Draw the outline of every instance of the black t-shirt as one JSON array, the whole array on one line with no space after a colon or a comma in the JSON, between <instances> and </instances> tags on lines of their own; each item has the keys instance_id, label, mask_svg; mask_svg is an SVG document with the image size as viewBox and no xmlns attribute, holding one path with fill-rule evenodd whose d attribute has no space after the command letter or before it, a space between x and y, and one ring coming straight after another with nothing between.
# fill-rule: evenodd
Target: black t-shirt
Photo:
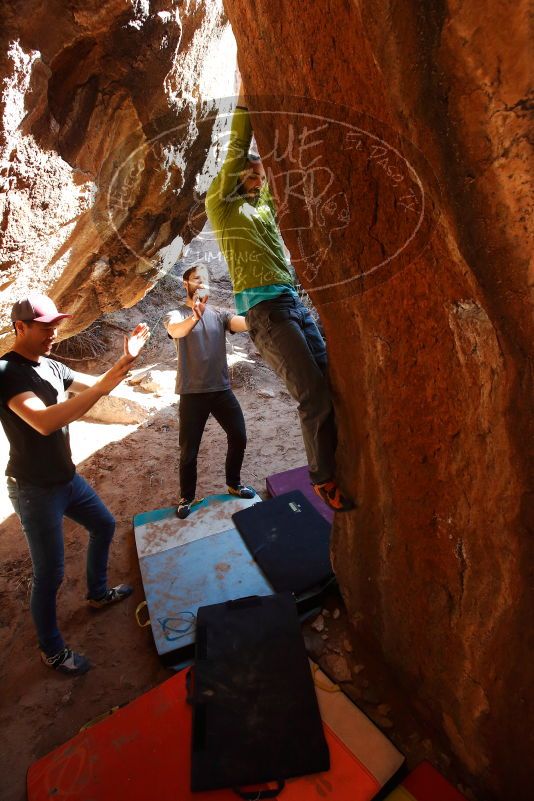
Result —
<instances>
[{"instance_id":1,"label":"black t-shirt","mask_svg":"<svg viewBox=\"0 0 534 801\"><path fill-rule=\"evenodd\" d=\"M12 397L25 392L33 392L48 407L66 400L66 391L73 381L72 371L64 365L51 359L41 358L39 363L31 361L12 350L0 358L0 419L10 444L10 456L6 471L6 475L40 486L46 486L71 480L75 471L70 449L68 425L48 435L42 435L8 408L7 404Z\"/></svg>"}]
</instances>

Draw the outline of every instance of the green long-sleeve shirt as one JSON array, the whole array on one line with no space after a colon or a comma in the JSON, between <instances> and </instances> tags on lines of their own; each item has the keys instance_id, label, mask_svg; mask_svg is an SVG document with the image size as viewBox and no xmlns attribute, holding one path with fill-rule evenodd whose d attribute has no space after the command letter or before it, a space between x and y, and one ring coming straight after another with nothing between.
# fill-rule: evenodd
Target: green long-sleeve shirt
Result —
<instances>
[{"instance_id":1,"label":"green long-sleeve shirt","mask_svg":"<svg viewBox=\"0 0 534 801\"><path fill-rule=\"evenodd\" d=\"M238 108L234 111L227 155L219 173L210 185L206 198L206 212L218 241L219 246L227 262L235 296L247 290L275 285L293 288L293 278L284 254L283 242L276 221L274 203L266 181L258 198L252 202L236 192L240 174L247 164L247 157L252 136L252 128L247 110Z\"/></svg>"}]
</instances>

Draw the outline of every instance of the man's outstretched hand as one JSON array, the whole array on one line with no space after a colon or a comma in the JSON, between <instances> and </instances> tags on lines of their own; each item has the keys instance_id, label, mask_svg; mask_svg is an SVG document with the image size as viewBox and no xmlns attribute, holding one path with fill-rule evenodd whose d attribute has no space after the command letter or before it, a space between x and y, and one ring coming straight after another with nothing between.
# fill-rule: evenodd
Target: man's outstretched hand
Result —
<instances>
[{"instance_id":1,"label":"man's outstretched hand","mask_svg":"<svg viewBox=\"0 0 534 801\"><path fill-rule=\"evenodd\" d=\"M112 367L99 377L95 384L101 395L107 395L126 377L133 362L149 338L150 334L148 326L144 323L140 323L129 335L124 337L124 353Z\"/></svg>"},{"instance_id":2,"label":"man's outstretched hand","mask_svg":"<svg viewBox=\"0 0 534 801\"><path fill-rule=\"evenodd\" d=\"M136 358L150 337L150 332L148 326L144 323L140 323L136 327L129 335L128 337L124 336L124 356L125 356L132 360Z\"/></svg>"}]
</instances>

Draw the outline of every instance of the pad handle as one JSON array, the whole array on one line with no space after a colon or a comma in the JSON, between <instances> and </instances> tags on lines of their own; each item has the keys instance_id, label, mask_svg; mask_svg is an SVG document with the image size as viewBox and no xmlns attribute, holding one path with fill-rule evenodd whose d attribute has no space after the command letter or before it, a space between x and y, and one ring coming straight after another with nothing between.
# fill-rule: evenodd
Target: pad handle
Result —
<instances>
[{"instance_id":1,"label":"pad handle","mask_svg":"<svg viewBox=\"0 0 534 801\"><path fill-rule=\"evenodd\" d=\"M136 621L139 627L146 627L151 625L150 616L144 621L146 622L141 622L140 615L141 610L146 607L148 612L148 606L146 600L140 602L136 608L135 613Z\"/></svg>"},{"instance_id":2,"label":"pad handle","mask_svg":"<svg viewBox=\"0 0 534 801\"><path fill-rule=\"evenodd\" d=\"M274 799L281 793L285 786L285 781L281 780L277 780L277 787L273 789L246 791L241 790L237 788L233 788L233 790L238 796L246 801L261 801L264 799Z\"/></svg>"}]
</instances>

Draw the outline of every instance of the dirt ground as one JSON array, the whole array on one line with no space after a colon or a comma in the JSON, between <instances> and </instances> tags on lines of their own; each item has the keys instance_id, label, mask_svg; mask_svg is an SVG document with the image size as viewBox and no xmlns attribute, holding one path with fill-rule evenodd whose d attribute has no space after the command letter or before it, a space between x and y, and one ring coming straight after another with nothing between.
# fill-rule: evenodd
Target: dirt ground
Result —
<instances>
[{"instance_id":1,"label":"dirt ground","mask_svg":"<svg viewBox=\"0 0 534 801\"><path fill-rule=\"evenodd\" d=\"M92 484L117 519L117 527L110 558L109 576L112 583L129 582L135 589L132 597L117 606L102 610L90 610L85 604L85 531L68 520L65 525L65 577L58 600L60 626L69 645L87 655L95 667L86 675L73 679L56 674L41 665L29 611L31 564L23 536L1 481L0 512L0 801L22 801L25 797L25 775L30 764L76 734L82 725L115 705L127 703L171 675L159 662L150 629L137 626L134 610L144 597L131 520L136 513L174 505L178 491L178 443L177 398L173 392L175 352L158 320L171 307L179 284L170 275L134 309L111 315L98 331L107 351L100 359L71 364L76 369L97 374L120 352L122 333L144 318L154 327L153 337L134 372L150 369L159 382L156 393L125 386L123 394L140 404L145 420L127 424L79 421L71 425L72 449L80 473ZM317 623L304 627L309 651L332 677L344 682L344 689L408 757L409 765L427 757L454 779L450 758L434 736L422 731L395 685L394 679L354 640L346 620L341 599L334 592L325 603L325 611ZM228 338L233 386L243 408L248 430L248 446L241 477L265 496L265 477L273 473L306 463L295 405L274 374L260 361L247 334ZM199 457L199 495L223 491L225 436L214 420L208 422ZM222 280L211 297L219 305L230 307L228 288ZM0 467L2 474L7 460L7 441L0 435Z\"/></svg>"}]
</instances>

